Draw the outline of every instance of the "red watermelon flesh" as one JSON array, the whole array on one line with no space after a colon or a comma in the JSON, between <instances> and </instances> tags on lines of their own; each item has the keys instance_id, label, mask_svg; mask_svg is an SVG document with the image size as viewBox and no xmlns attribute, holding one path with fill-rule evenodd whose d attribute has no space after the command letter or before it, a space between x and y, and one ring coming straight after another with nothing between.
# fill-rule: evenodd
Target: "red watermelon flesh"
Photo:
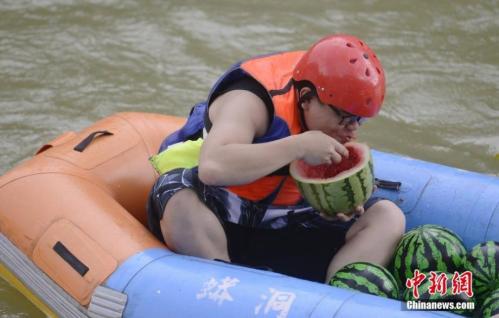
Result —
<instances>
[{"instance_id":1,"label":"red watermelon flesh","mask_svg":"<svg viewBox=\"0 0 499 318\"><path fill-rule=\"evenodd\" d=\"M304 177L311 178L327 179L332 178L344 171L351 169L359 163L361 159L361 155L356 148L349 146L345 146L349 152L348 158L343 157L342 161L337 164L323 164L312 166L303 161L299 161L299 167L302 172Z\"/></svg>"}]
</instances>

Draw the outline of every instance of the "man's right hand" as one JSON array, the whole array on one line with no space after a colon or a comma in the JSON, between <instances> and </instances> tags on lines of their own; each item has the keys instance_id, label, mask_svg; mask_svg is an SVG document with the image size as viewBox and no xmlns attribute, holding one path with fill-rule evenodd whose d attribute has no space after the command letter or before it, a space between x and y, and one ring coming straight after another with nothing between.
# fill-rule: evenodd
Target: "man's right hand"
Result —
<instances>
[{"instance_id":1,"label":"man's right hand","mask_svg":"<svg viewBox=\"0 0 499 318\"><path fill-rule=\"evenodd\" d=\"M349 153L345 146L333 138L320 131L308 131L297 135L297 143L302 155L301 158L307 163L311 165L338 163L342 161L343 157L348 158Z\"/></svg>"}]
</instances>

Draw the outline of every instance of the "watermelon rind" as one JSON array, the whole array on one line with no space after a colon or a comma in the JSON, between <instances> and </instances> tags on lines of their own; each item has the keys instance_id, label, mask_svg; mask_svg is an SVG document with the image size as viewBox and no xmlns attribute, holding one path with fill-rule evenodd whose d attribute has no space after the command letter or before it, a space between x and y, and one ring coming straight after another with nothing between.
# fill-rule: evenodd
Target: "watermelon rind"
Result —
<instances>
[{"instance_id":1,"label":"watermelon rind","mask_svg":"<svg viewBox=\"0 0 499 318\"><path fill-rule=\"evenodd\" d=\"M393 275L385 268L376 264L365 262L357 262L347 265L334 274L329 283L332 286L355 290L387 298L399 299L399 287Z\"/></svg>"},{"instance_id":2,"label":"watermelon rind","mask_svg":"<svg viewBox=\"0 0 499 318\"><path fill-rule=\"evenodd\" d=\"M361 154L360 162L354 167L348 170L341 172L334 177L324 179L304 177L298 161L293 161L290 165L290 174L294 179L302 195L310 205L320 212L330 215L334 215L338 213L350 213L358 206L363 205L372 194L374 187L374 173L371 153L369 148L365 143L349 142L345 146L354 148L357 152Z\"/></svg>"}]
</instances>

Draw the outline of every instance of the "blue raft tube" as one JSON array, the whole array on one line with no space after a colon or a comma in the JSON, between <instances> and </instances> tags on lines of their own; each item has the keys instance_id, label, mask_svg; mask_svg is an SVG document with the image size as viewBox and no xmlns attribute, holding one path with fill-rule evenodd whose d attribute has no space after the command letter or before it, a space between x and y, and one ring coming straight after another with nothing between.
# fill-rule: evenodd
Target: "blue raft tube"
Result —
<instances>
[{"instance_id":1,"label":"blue raft tube","mask_svg":"<svg viewBox=\"0 0 499 318\"><path fill-rule=\"evenodd\" d=\"M128 301L124 310L124 317L333 317L337 318L378 317L459 317L453 313L441 311L409 311L403 302L290 277L285 275L176 254L168 250L155 248L144 251L128 259L107 279L105 286L128 295ZM408 230L423 224L438 224L454 231L462 238L468 249L478 243L489 240L499 241L499 178L378 151L373 151L376 178L401 182L399 191L380 189L382 195L396 203L405 212Z\"/></svg>"}]
</instances>

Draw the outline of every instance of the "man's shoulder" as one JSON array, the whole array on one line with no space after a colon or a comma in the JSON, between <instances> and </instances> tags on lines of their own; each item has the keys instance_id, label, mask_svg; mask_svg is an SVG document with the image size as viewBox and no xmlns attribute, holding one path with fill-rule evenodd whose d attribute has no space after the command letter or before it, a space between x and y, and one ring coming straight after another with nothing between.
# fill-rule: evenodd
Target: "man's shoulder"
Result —
<instances>
[{"instance_id":1,"label":"man's shoulder","mask_svg":"<svg viewBox=\"0 0 499 318\"><path fill-rule=\"evenodd\" d=\"M242 90L233 90L224 94L215 100L210 107L209 112L210 121L215 125L221 122L227 122L238 123L243 126L251 122L257 136L263 135L267 130L270 119L267 109L263 101L257 96L250 91Z\"/></svg>"}]
</instances>

